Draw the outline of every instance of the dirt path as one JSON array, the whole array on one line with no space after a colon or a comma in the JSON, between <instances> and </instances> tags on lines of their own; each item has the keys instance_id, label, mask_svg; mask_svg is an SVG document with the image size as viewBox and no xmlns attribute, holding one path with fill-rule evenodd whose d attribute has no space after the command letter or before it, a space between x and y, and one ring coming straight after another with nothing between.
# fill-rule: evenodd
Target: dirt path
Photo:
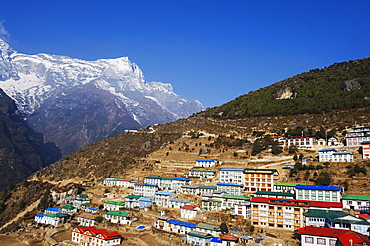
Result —
<instances>
[{"instance_id":1,"label":"dirt path","mask_svg":"<svg viewBox=\"0 0 370 246\"><path fill-rule=\"evenodd\" d=\"M38 205L39 201L38 199L37 201L36 201L29 206L23 211L21 213L17 214L17 216L7 223L0 227L0 231L1 230L5 228L9 225L16 221L20 218L21 218L28 212L33 210Z\"/></svg>"},{"instance_id":2,"label":"dirt path","mask_svg":"<svg viewBox=\"0 0 370 246\"><path fill-rule=\"evenodd\" d=\"M11 235L13 236L5 235L0 235L0 245L3 246L28 246L30 245L20 242L17 238L17 236Z\"/></svg>"},{"instance_id":3,"label":"dirt path","mask_svg":"<svg viewBox=\"0 0 370 246\"><path fill-rule=\"evenodd\" d=\"M124 237L131 238L136 238L141 240L148 246L167 246L167 244L163 244L163 243L156 240L155 236L149 235L151 234L146 234L140 235L133 233L122 233L120 234Z\"/></svg>"}]
</instances>

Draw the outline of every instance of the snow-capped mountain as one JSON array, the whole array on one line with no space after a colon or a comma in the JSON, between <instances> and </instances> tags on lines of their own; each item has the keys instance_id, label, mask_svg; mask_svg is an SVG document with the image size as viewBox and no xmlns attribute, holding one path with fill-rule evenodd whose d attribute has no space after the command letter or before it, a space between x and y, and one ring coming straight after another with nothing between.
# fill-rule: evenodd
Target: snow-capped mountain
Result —
<instances>
[{"instance_id":1,"label":"snow-capped mountain","mask_svg":"<svg viewBox=\"0 0 370 246\"><path fill-rule=\"evenodd\" d=\"M0 39L0 86L16 103L19 109L32 127L43 134L46 141L54 142L67 153L85 145L118 133L126 129L133 129L155 124L167 122L186 117L205 108L199 101L192 101L175 94L171 85L158 82L147 82L140 68L126 57L111 59L101 59L94 61L87 61L64 56L45 54L28 55L19 53L14 50L4 41ZM74 139L75 147L63 147L66 137Z\"/></svg>"}]
</instances>

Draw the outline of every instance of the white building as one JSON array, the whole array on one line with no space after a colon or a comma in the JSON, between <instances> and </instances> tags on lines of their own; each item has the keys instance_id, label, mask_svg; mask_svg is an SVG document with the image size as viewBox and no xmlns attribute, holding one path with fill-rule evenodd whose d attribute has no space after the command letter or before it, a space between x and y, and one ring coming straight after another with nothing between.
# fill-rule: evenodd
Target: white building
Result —
<instances>
[{"instance_id":1,"label":"white building","mask_svg":"<svg viewBox=\"0 0 370 246\"><path fill-rule=\"evenodd\" d=\"M193 168L189 170L187 177L202 178L210 179L215 177L216 171L215 169L197 168Z\"/></svg>"},{"instance_id":2,"label":"white building","mask_svg":"<svg viewBox=\"0 0 370 246\"><path fill-rule=\"evenodd\" d=\"M362 159L370 159L370 141L363 141L362 143L361 141L362 151Z\"/></svg>"},{"instance_id":3,"label":"white building","mask_svg":"<svg viewBox=\"0 0 370 246\"><path fill-rule=\"evenodd\" d=\"M156 191L157 193L158 189L158 185L152 184L145 184L144 187L144 191L143 196L146 197L154 197Z\"/></svg>"},{"instance_id":4,"label":"white building","mask_svg":"<svg viewBox=\"0 0 370 246\"><path fill-rule=\"evenodd\" d=\"M340 202L341 200L341 188L336 186L327 186L305 185L296 185L296 197L297 199L308 200L321 201L336 202Z\"/></svg>"},{"instance_id":5,"label":"white building","mask_svg":"<svg viewBox=\"0 0 370 246\"><path fill-rule=\"evenodd\" d=\"M180 199L171 199L169 202L169 208L180 208L185 205L190 204L191 202L190 200Z\"/></svg>"},{"instance_id":6,"label":"white building","mask_svg":"<svg viewBox=\"0 0 370 246\"><path fill-rule=\"evenodd\" d=\"M175 193L163 191L159 191L155 193L154 201L157 206L164 207L168 208L170 204L170 200L175 198L178 196Z\"/></svg>"},{"instance_id":7,"label":"white building","mask_svg":"<svg viewBox=\"0 0 370 246\"><path fill-rule=\"evenodd\" d=\"M78 221L80 226L88 227L90 226L94 226L95 222L96 215L94 215L86 213L83 213L77 216L77 221Z\"/></svg>"},{"instance_id":8,"label":"white building","mask_svg":"<svg viewBox=\"0 0 370 246\"><path fill-rule=\"evenodd\" d=\"M343 195L342 198L343 209L352 210L359 212L363 211L370 212L370 196L360 195L353 195L345 194L347 195Z\"/></svg>"},{"instance_id":9,"label":"white building","mask_svg":"<svg viewBox=\"0 0 370 246\"><path fill-rule=\"evenodd\" d=\"M199 208L199 207L191 205L185 205L180 208L180 214L182 218L191 219L192 219L196 218L197 214L197 211L201 210Z\"/></svg>"},{"instance_id":10,"label":"white building","mask_svg":"<svg viewBox=\"0 0 370 246\"><path fill-rule=\"evenodd\" d=\"M333 148L329 148L331 149L323 149L319 150L319 162L352 162L353 160L353 154L349 152L340 152Z\"/></svg>"},{"instance_id":11,"label":"white building","mask_svg":"<svg viewBox=\"0 0 370 246\"><path fill-rule=\"evenodd\" d=\"M118 201L105 201L104 204L104 209L108 211L116 210L117 211L121 208L122 208L126 205L122 202Z\"/></svg>"},{"instance_id":12,"label":"white building","mask_svg":"<svg viewBox=\"0 0 370 246\"><path fill-rule=\"evenodd\" d=\"M196 162L195 166L198 167L205 167L207 168L212 167L217 165L217 161L212 159L210 160L196 160Z\"/></svg>"},{"instance_id":13,"label":"white building","mask_svg":"<svg viewBox=\"0 0 370 246\"><path fill-rule=\"evenodd\" d=\"M135 184L134 185L134 190L133 194L143 196L144 194L145 183L137 183Z\"/></svg>"},{"instance_id":14,"label":"white building","mask_svg":"<svg viewBox=\"0 0 370 246\"><path fill-rule=\"evenodd\" d=\"M72 237L71 240L79 245L88 246L107 246L118 245L122 243L123 239L123 237L117 232L109 232L104 229L98 229L98 231L95 227L91 226L92 227L81 227L73 229L72 233Z\"/></svg>"},{"instance_id":15,"label":"white building","mask_svg":"<svg viewBox=\"0 0 370 246\"><path fill-rule=\"evenodd\" d=\"M236 195L243 195L244 193L244 189L242 184L226 183L218 183L216 184L217 188L217 191L223 191L227 193L227 194Z\"/></svg>"},{"instance_id":16,"label":"white building","mask_svg":"<svg viewBox=\"0 0 370 246\"><path fill-rule=\"evenodd\" d=\"M220 169L220 182L223 183L232 183L242 185L244 185L245 180L244 169L232 168L224 168Z\"/></svg>"},{"instance_id":17,"label":"white building","mask_svg":"<svg viewBox=\"0 0 370 246\"><path fill-rule=\"evenodd\" d=\"M129 216L129 213L127 212L113 211L109 211L105 213L104 218L110 222L113 223L125 225L131 225L132 221Z\"/></svg>"},{"instance_id":18,"label":"white building","mask_svg":"<svg viewBox=\"0 0 370 246\"><path fill-rule=\"evenodd\" d=\"M244 219L246 219L250 218L251 214L251 206L250 201L241 201L237 203L234 203L234 214L232 215L243 216Z\"/></svg>"}]
</instances>

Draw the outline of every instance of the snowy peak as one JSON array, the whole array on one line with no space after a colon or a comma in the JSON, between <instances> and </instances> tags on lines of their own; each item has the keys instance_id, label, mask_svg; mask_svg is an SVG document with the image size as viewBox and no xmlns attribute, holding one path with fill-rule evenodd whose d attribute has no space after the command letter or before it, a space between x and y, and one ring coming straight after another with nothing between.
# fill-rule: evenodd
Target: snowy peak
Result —
<instances>
[{"instance_id":1,"label":"snowy peak","mask_svg":"<svg viewBox=\"0 0 370 246\"><path fill-rule=\"evenodd\" d=\"M137 64L130 61L128 57L121 57L113 59L101 59L94 61L89 61L56 55L46 54L29 55L18 53L11 48L4 40L0 40L0 86L10 97L14 99L19 109L27 119L36 125L41 121L47 120L54 123L52 127L44 126L51 129L39 129L51 142L58 131L60 135L69 135L61 131L62 126L57 124L62 120L66 122L76 122L74 127L78 128L74 132L84 132L81 136L84 140L81 146L108 136L114 132L156 124L163 123L187 117L204 109L203 105L196 100L192 101L176 94L173 90L172 85L159 82L147 82L143 73ZM109 122L109 128L102 118L98 120L102 126L93 125L89 130L89 117L94 118L89 115L76 114L76 110L84 111L84 114L95 114L94 109L101 109L100 113L94 116L103 115ZM93 133L93 128L102 127L100 137ZM79 122L74 119L66 119L69 117L76 117L81 118ZM84 100L84 106L75 99ZM54 120L55 116L61 120ZM85 112L84 109L92 109Z\"/></svg>"}]
</instances>

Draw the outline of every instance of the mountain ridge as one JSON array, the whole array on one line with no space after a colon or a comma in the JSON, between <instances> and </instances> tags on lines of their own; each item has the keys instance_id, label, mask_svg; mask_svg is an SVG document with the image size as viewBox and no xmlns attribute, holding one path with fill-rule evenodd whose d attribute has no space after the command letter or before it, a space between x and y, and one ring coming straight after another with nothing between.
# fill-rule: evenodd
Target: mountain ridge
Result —
<instances>
[{"instance_id":1,"label":"mountain ridge","mask_svg":"<svg viewBox=\"0 0 370 246\"><path fill-rule=\"evenodd\" d=\"M76 149L86 145L114 135L127 129L136 129L150 125L173 121L203 110L204 106L198 100L189 100L175 93L171 84L166 84L159 82L147 82L142 71L137 64L131 62L128 57L121 57L113 59L100 59L93 61L88 61L57 55L44 54L28 55L19 53L14 50L4 41L0 39L0 87L16 102L19 109L35 130L43 134L46 142L55 142L62 150L63 154L67 154ZM88 131L84 136L87 141L68 141L75 138L73 134ZM85 113L85 117L75 121L68 117L77 115L75 110L80 110ZM94 108L105 108L106 112L99 116L93 113ZM68 119L69 124L53 120L62 114L64 119ZM90 95L102 95L102 99L95 96L93 100L94 106L85 97L89 98ZM104 121L109 122L110 130L105 128ZM45 129L45 121L53 124ZM84 98L78 95L79 90ZM89 112L94 116L89 118ZM65 136L60 138L55 136Z\"/></svg>"}]
</instances>

